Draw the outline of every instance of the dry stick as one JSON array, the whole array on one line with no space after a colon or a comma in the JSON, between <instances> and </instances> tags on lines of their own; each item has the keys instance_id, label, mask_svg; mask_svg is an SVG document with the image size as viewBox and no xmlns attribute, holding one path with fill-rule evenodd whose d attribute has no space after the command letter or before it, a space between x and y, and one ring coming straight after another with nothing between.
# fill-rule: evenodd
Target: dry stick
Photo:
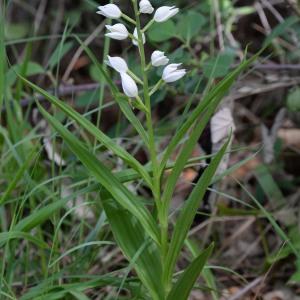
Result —
<instances>
[{"instance_id":1,"label":"dry stick","mask_svg":"<svg viewBox=\"0 0 300 300\"><path fill-rule=\"evenodd\" d=\"M90 83L92 84L88 84L65 86L60 86L58 89L58 95L60 96L64 96L71 95L77 93L90 91L99 88L100 84L96 83ZM30 105L33 101L32 102L32 97L29 98L25 98L20 101L20 105L23 109L24 108ZM45 97L41 95L36 95L35 98L36 99L40 102L41 102L45 101ZM52 94L56 91L53 89L51 89L47 91L48 93ZM2 107L2 112L6 111L5 106L3 109Z\"/></svg>"},{"instance_id":2,"label":"dry stick","mask_svg":"<svg viewBox=\"0 0 300 300\"><path fill-rule=\"evenodd\" d=\"M255 287L262 282L264 278L262 277L258 277L253 281L251 282L247 285L241 290L233 296L227 300L235 300L244 299L240 297L243 297L250 291Z\"/></svg>"},{"instance_id":3,"label":"dry stick","mask_svg":"<svg viewBox=\"0 0 300 300\"><path fill-rule=\"evenodd\" d=\"M36 13L36 16L34 22L34 32L38 32L38 30L40 27L41 22L43 21L46 8L48 0L41 0L40 3Z\"/></svg>"},{"instance_id":4,"label":"dry stick","mask_svg":"<svg viewBox=\"0 0 300 300\"><path fill-rule=\"evenodd\" d=\"M280 23L284 22L284 19L279 12L275 9L273 5L269 3L269 0L261 0L262 5L268 8L268 9L273 15Z\"/></svg>"},{"instance_id":5,"label":"dry stick","mask_svg":"<svg viewBox=\"0 0 300 300\"><path fill-rule=\"evenodd\" d=\"M220 50L222 53L225 49L225 46L223 34L223 28L221 15L220 11L219 4L218 0L213 0L213 3L215 14L217 28L217 32L219 43Z\"/></svg>"},{"instance_id":6,"label":"dry stick","mask_svg":"<svg viewBox=\"0 0 300 300\"><path fill-rule=\"evenodd\" d=\"M238 269L238 268L241 264L249 255L252 250L256 248L261 241L262 240L262 236L259 236L247 249L245 253L237 260L231 268L234 270ZM261 232L265 235L272 227L270 224Z\"/></svg>"},{"instance_id":7,"label":"dry stick","mask_svg":"<svg viewBox=\"0 0 300 300\"><path fill-rule=\"evenodd\" d=\"M254 86L256 87L250 87L252 91L246 92L239 92L239 90L234 90L231 95L227 96L234 100L237 100L245 97L252 96L257 94L269 92L280 88L289 87L300 84L300 77L295 77L288 81L265 85L265 84ZM64 86L60 86L58 89L58 96L64 96L71 95L77 93L84 92L92 90L99 88L100 84L96 83L90 83L92 84L87 84ZM300 70L300 65L281 65L275 65L271 64L264 67L264 65L259 66L255 66L255 69L269 69L280 70L291 69ZM33 102L32 101L31 98L25 98L20 101L21 107L26 107ZM40 101L44 101L45 99L43 96L39 95L35 98ZM53 94L53 88L47 91ZM2 112L6 110L2 109Z\"/></svg>"},{"instance_id":8,"label":"dry stick","mask_svg":"<svg viewBox=\"0 0 300 300\"><path fill-rule=\"evenodd\" d=\"M58 33L64 17L65 5L65 0L61 0L58 2L57 13L55 16L55 19L52 26L50 27L52 28L51 35L54 34ZM46 53L44 54L43 65L44 66L46 66L48 62L48 60L55 44L55 40L50 38L49 43L47 46ZM41 77L40 80L41 82Z\"/></svg>"},{"instance_id":9,"label":"dry stick","mask_svg":"<svg viewBox=\"0 0 300 300\"><path fill-rule=\"evenodd\" d=\"M286 3L289 4L297 15L300 16L300 8L298 6L296 1L294 0L285 0Z\"/></svg>"},{"instance_id":10,"label":"dry stick","mask_svg":"<svg viewBox=\"0 0 300 300\"><path fill-rule=\"evenodd\" d=\"M62 78L62 81L66 82L68 79L74 67L80 56L84 50L83 45L86 46L87 46L101 33L104 28L105 24L104 20L100 25L96 27L96 28L88 37L83 43L77 50L73 57L64 74Z\"/></svg>"}]
</instances>

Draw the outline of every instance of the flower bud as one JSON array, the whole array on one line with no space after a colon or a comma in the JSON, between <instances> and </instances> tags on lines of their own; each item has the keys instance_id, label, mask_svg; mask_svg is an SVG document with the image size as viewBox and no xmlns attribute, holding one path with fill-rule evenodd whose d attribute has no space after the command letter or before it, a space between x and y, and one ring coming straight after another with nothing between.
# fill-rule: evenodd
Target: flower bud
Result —
<instances>
[{"instance_id":1,"label":"flower bud","mask_svg":"<svg viewBox=\"0 0 300 300\"><path fill-rule=\"evenodd\" d=\"M100 6L98 7L99 11L97 11L97 13L104 16L108 18L115 19L117 19L121 17L122 13L118 6L114 4L106 4L108 5Z\"/></svg>"},{"instance_id":2,"label":"flower bud","mask_svg":"<svg viewBox=\"0 0 300 300\"><path fill-rule=\"evenodd\" d=\"M119 40L123 40L127 38L129 34L126 27L123 24L119 23L112 26L108 25L106 25L106 28L111 32L104 34L107 36L113 39Z\"/></svg>"},{"instance_id":3,"label":"flower bud","mask_svg":"<svg viewBox=\"0 0 300 300\"><path fill-rule=\"evenodd\" d=\"M119 74L121 75L122 87L124 92L128 97L132 98L136 98L138 95L138 89L137 85L133 79L128 75L129 74L124 73Z\"/></svg>"},{"instance_id":4,"label":"flower bud","mask_svg":"<svg viewBox=\"0 0 300 300\"><path fill-rule=\"evenodd\" d=\"M151 4L150 1L146 0L141 0L139 4L140 12L141 13L148 14L152 14L154 10L154 9Z\"/></svg>"},{"instance_id":5,"label":"flower bud","mask_svg":"<svg viewBox=\"0 0 300 300\"><path fill-rule=\"evenodd\" d=\"M171 64L166 67L165 68L163 72L162 79L167 83L169 83L174 82L180 79L186 74L186 71L187 70L183 69L178 70L178 67L182 64Z\"/></svg>"},{"instance_id":6,"label":"flower bud","mask_svg":"<svg viewBox=\"0 0 300 300\"><path fill-rule=\"evenodd\" d=\"M138 46L138 32L136 27L133 34L134 37L133 42L133 44L136 46ZM143 44L145 44L146 40L145 34L143 32L142 34Z\"/></svg>"},{"instance_id":7,"label":"flower bud","mask_svg":"<svg viewBox=\"0 0 300 300\"><path fill-rule=\"evenodd\" d=\"M160 51L154 51L151 56L151 61L152 65L156 67L163 66L167 64L168 64L169 60L164 54L164 52Z\"/></svg>"},{"instance_id":8,"label":"flower bud","mask_svg":"<svg viewBox=\"0 0 300 300\"><path fill-rule=\"evenodd\" d=\"M179 9L174 6L163 6L159 8L158 8L155 13L154 18L155 21L161 23L159 22L164 22L166 21L175 15L179 12Z\"/></svg>"},{"instance_id":9,"label":"flower bud","mask_svg":"<svg viewBox=\"0 0 300 300\"><path fill-rule=\"evenodd\" d=\"M128 67L126 61L120 57L115 57L107 56L108 60L106 63L115 70L120 73L126 73L128 71Z\"/></svg>"}]
</instances>

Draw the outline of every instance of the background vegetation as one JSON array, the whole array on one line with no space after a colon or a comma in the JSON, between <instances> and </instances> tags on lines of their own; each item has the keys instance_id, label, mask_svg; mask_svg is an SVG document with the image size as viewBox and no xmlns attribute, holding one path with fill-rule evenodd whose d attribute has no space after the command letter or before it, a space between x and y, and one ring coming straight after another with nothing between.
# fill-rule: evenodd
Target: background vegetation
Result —
<instances>
[{"instance_id":1,"label":"background vegetation","mask_svg":"<svg viewBox=\"0 0 300 300\"><path fill-rule=\"evenodd\" d=\"M157 48L169 52L171 60L183 62L189 73L183 80L157 93L152 104L157 142L162 150L168 144L173 133L208 91L239 65L245 57L250 57L267 45L254 64L237 79L219 108L221 114L207 126L190 158L190 164L181 175L172 203L174 209L181 207L209 160L208 156L220 148L218 136L228 127L235 128L233 142L217 176L205 196L177 266L177 271L182 270L200 251L215 241L214 251L190 299L299 299L300 263L299 205L300 157L300 73L300 40L299 7L294 0L231 1L227 0L183 1L175 0L168 3L181 8L181 13L168 22L151 27L148 37L147 55ZM148 154L132 126L121 113L96 65L80 43L78 37L92 51L101 63L108 53L125 57L131 70L139 74L136 51L130 43L111 42L104 37L106 20L95 13L98 5L105 4L92 1L2 0L0 10L0 111L0 299L132 299L129 290L135 288L135 272L116 245L101 203L100 186L42 115L36 103L40 104L84 143L106 166L130 180L127 187L146 200L150 198L149 190L138 180L120 172L125 169L123 162L117 158L88 132L80 127L49 102L44 95L36 94L18 77L17 73L58 97L78 111L143 164L148 161ZM132 14L128 1L116 1L123 11ZM151 83L158 81L161 70L151 72ZM166 5L165 1L152 0L154 6ZM108 71L114 83L120 84L112 71ZM143 122L143 115L137 113L137 117ZM176 154L171 158L176 161Z\"/></svg>"}]
</instances>

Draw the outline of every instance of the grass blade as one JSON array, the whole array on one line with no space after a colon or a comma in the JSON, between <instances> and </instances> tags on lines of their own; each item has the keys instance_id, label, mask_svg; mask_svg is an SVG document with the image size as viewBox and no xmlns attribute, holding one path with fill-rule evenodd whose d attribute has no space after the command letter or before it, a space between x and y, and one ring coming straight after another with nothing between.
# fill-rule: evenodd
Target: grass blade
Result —
<instances>
[{"instance_id":1,"label":"grass blade","mask_svg":"<svg viewBox=\"0 0 300 300\"><path fill-rule=\"evenodd\" d=\"M258 56L261 52L259 52L248 60L247 60L240 64L240 66L229 74L208 93L204 98L191 113L188 119L184 123L174 136L165 151L163 156L162 161L160 168L161 172L163 172L166 164L169 158L182 139L191 127L201 114L207 107L212 101L220 102L223 97L227 94L229 89L243 70L245 70L251 63L255 61Z\"/></svg>"},{"instance_id":2,"label":"grass blade","mask_svg":"<svg viewBox=\"0 0 300 300\"><path fill-rule=\"evenodd\" d=\"M105 165L101 162L90 152L85 148L81 142L53 117L43 108L39 104L39 109L47 120L64 139L64 140L72 151L91 173L122 207L126 209L140 221L145 230L153 240L159 244L160 242L158 228L153 218L145 206L122 184L120 182Z\"/></svg>"},{"instance_id":3,"label":"grass blade","mask_svg":"<svg viewBox=\"0 0 300 300\"><path fill-rule=\"evenodd\" d=\"M114 143L113 140L106 135L98 128L92 123L82 116L80 114L60 100L34 84L26 79L22 77L21 78L24 82L37 92L42 95L54 105L61 109L62 111L79 124L86 130L90 133L100 142L108 149L110 150L123 160L131 167L139 173L140 173L150 187L151 185L151 179L149 175L141 164L131 155L123 148Z\"/></svg>"},{"instance_id":4,"label":"grass blade","mask_svg":"<svg viewBox=\"0 0 300 300\"><path fill-rule=\"evenodd\" d=\"M207 261L213 250L214 246L212 243L208 248L203 251L190 265L184 272L181 276L176 283L168 296L167 300L171 300L176 299L184 300L188 299L190 293L193 288L196 281L198 277L205 265Z\"/></svg>"},{"instance_id":5,"label":"grass blade","mask_svg":"<svg viewBox=\"0 0 300 300\"><path fill-rule=\"evenodd\" d=\"M153 299L164 299L163 295L164 295L161 276L162 272L161 261L157 246L153 242L145 233L139 221L135 218L131 216L128 212L118 205L110 200L105 200L103 203L104 207L115 238L123 252L130 262L134 259L132 263L135 267L138 276L149 291ZM136 257L136 253L140 253L138 257Z\"/></svg>"}]
</instances>

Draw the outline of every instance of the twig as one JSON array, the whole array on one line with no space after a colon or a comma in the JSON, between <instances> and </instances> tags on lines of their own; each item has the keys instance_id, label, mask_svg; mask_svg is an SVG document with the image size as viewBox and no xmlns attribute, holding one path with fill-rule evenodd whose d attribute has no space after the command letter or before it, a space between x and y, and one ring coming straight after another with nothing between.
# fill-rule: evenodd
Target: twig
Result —
<instances>
[{"instance_id":1,"label":"twig","mask_svg":"<svg viewBox=\"0 0 300 300\"><path fill-rule=\"evenodd\" d=\"M216 22L217 28L217 32L219 43L220 51L223 52L225 48L225 46L223 34L223 28L221 15L220 11L219 4L218 0L213 0L213 2L215 13Z\"/></svg>"},{"instance_id":2,"label":"twig","mask_svg":"<svg viewBox=\"0 0 300 300\"><path fill-rule=\"evenodd\" d=\"M241 297L243 297L255 287L262 282L264 278L262 277L258 277L253 281L251 282L247 285L241 290L233 296L227 300L234 300L245 299Z\"/></svg>"},{"instance_id":3,"label":"twig","mask_svg":"<svg viewBox=\"0 0 300 300\"><path fill-rule=\"evenodd\" d=\"M58 95L63 96L71 95L77 93L90 91L99 88L100 84L96 83L90 83L92 84L87 84L67 86L60 86L58 89ZM20 101L20 105L22 108L26 107L32 103L32 99L30 98L25 98ZM36 99L42 102L43 101L45 100L45 97L41 95L36 95ZM52 94L56 91L53 89L51 89L47 91L48 93ZM7 110L3 107L2 112L4 112Z\"/></svg>"},{"instance_id":4,"label":"twig","mask_svg":"<svg viewBox=\"0 0 300 300\"><path fill-rule=\"evenodd\" d=\"M81 45L77 50L67 68L62 78L62 81L66 82L68 79L75 65L84 49L83 48ZM83 43L86 46L88 46L98 35L103 29L105 24L105 22L103 22L98 26L97 26L95 30L91 33Z\"/></svg>"}]
</instances>

